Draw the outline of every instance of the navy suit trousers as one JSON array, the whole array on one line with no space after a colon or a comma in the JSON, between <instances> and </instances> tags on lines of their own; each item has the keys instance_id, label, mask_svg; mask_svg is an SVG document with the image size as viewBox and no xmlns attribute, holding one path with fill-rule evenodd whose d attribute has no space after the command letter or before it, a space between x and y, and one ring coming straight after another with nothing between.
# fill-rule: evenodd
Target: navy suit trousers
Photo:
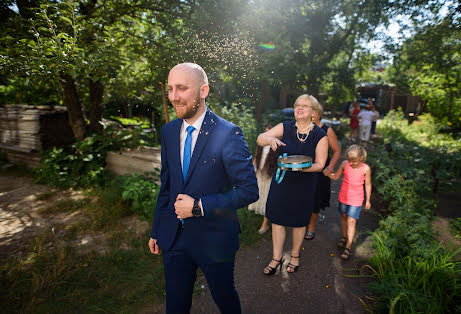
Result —
<instances>
[{"instance_id":1,"label":"navy suit trousers","mask_svg":"<svg viewBox=\"0 0 461 314\"><path fill-rule=\"evenodd\" d=\"M186 241L187 235L187 231L180 226L172 247L167 252L163 252L164 265L166 285L166 314L189 313L191 309L193 288L196 278L197 266L201 269L205 277L212 296L221 313L237 314L241 312L239 297L234 285L234 265L235 253L233 260L219 263L203 263L201 258L197 256L201 251L198 247L202 243L195 243L197 247L193 247Z\"/></svg>"}]
</instances>

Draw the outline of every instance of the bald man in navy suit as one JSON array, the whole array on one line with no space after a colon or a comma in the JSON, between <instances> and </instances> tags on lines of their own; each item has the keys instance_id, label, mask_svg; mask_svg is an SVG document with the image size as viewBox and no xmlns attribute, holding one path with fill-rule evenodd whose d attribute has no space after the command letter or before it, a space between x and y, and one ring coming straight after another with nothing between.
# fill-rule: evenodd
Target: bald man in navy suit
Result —
<instances>
[{"instance_id":1,"label":"bald man in navy suit","mask_svg":"<svg viewBox=\"0 0 461 314\"><path fill-rule=\"evenodd\" d=\"M161 132L162 143L161 150L161 186L157 202L149 246L152 254L163 254L166 285L166 313L190 313L193 289L198 266L202 270L213 298L222 313L241 313L240 302L234 283L234 264L235 254L239 247L239 235L240 228L236 210L258 200L258 188L251 155L240 128L216 115L204 104L209 92L207 75L199 65L191 63L181 63L171 69L168 78L168 96L173 106L178 118L163 126Z\"/></svg>"}]
</instances>

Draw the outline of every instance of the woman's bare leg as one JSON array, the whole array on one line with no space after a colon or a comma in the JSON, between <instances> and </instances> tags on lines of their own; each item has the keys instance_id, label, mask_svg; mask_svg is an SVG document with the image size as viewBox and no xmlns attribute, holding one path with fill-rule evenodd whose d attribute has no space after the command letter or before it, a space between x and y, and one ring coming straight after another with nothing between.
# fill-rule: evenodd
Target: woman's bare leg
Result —
<instances>
[{"instance_id":1,"label":"woman's bare leg","mask_svg":"<svg viewBox=\"0 0 461 314\"><path fill-rule=\"evenodd\" d=\"M281 259L283 255L283 247L286 235L286 228L283 226L272 223L272 233L273 251L273 255L272 259L269 264L272 268L275 268L279 263L273 260L277 260L277 261ZM264 269L264 274L270 272L266 269Z\"/></svg>"}]
</instances>

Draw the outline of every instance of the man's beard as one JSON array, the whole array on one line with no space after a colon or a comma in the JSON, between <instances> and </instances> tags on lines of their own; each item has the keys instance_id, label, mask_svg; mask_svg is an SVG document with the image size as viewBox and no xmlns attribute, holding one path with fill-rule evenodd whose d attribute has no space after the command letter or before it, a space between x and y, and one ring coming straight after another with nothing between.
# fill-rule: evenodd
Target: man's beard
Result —
<instances>
[{"instance_id":1,"label":"man's beard","mask_svg":"<svg viewBox=\"0 0 461 314\"><path fill-rule=\"evenodd\" d=\"M197 97L194 102L194 105L190 107L189 108L186 104L186 111L181 115L176 111L177 116L178 118L186 120L192 118L197 112L200 106L200 99L201 98Z\"/></svg>"}]
</instances>

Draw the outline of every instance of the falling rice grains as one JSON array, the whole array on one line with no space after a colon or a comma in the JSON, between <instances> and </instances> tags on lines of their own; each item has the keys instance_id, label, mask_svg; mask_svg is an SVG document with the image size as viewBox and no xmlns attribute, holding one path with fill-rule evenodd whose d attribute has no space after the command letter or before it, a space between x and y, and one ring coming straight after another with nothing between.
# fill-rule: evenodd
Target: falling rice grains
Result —
<instances>
[{"instance_id":1,"label":"falling rice grains","mask_svg":"<svg viewBox=\"0 0 461 314\"><path fill-rule=\"evenodd\" d=\"M218 34L204 30L200 33L188 36L184 36L180 41L185 53L184 59L201 64L208 72L223 71L230 76L238 75L242 77L249 77L250 72L257 67L258 64L255 49L256 43L248 34L244 33L228 35ZM213 76L209 79L213 80Z\"/></svg>"}]
</instances>

